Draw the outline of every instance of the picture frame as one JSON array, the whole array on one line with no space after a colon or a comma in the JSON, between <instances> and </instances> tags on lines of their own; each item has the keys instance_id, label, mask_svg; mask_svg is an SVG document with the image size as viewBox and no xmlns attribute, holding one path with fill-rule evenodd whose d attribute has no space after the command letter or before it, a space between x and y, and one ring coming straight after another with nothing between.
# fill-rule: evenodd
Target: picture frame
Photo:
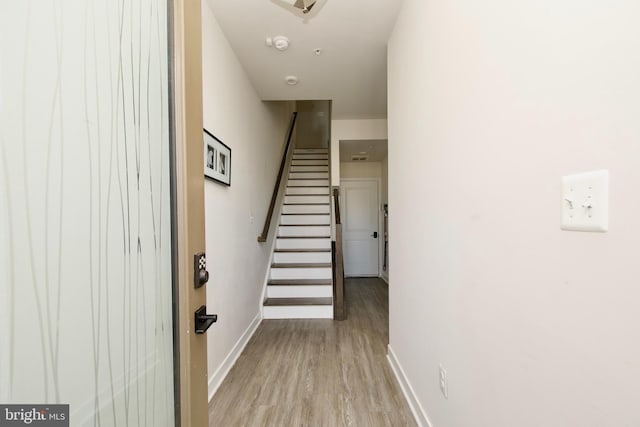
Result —
<instances>
[{"instance_id":1,"label":"picture frame","mask_svg":"<svg viewBox=\"0 0 640 427\"><path fill-rule=\"evenodd\" d=\"M231 149L219 139L205 129L203 129L204 133L204 176L227 186L231 186Z\"/></svg>"}]
</instances>

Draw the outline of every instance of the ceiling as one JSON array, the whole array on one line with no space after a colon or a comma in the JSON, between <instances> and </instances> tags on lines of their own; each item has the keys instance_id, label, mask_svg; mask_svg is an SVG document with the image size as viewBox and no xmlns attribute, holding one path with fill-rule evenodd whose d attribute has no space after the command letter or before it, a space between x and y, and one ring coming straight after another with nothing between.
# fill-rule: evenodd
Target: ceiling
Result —
<instances>
[{"instance_id":1,"label":"ceiling","mask_svg":"<svg viewBox=\"0 0 640 427\"><path fill-rule=\"evenodd\" d=\"M247 73L262 100L333 100L332 109L334 118L386 118L386 45L402 0L319 0L309 14L294 13L283 6L284 0L207 0L229 42ZM285 52L266 45L266 37L285 36L290 40L290 46ZM285 76L296 75L300 82L294 86L286 85ZM314 50L320 48L322 54L316 55Z\"/></svg>"},{"instance_id":2,"label":"ceiling","mask_svg":"<svg viewBox=\"0 0 640 427\"><path fill-rule=\"evenodd\" d=\"M340 159L343 162L351 162L353 157L355 156L360 158L365 157L367 162L379 162L383 160L387 157L387 139L383 140L341 140L339 145Z\"/></svg>"}]
</instances>

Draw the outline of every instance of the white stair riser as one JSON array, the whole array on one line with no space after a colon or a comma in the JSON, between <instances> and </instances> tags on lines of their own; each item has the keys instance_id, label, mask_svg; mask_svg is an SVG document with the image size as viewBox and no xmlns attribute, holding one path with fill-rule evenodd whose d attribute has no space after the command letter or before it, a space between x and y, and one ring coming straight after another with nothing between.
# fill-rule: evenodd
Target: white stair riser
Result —
<instances>
[{"instance_id":1,"label":"white stair riser","mask_svg":"<svg viewBox=\"0 0 640 427\"><path fill-rule=\"evenodd\" d=\"M270 273L270 279L274 280L287 279L332 279L332 267L327 267L325 268L271 268Z\"/></svg>"},{"instance_id":2,"label":"white stair riser","mask_svg":"<svg viewBox=\"0 0 640 427\"><path fill-rule=\"evenodd\" d=\"M329 237L325 239L277 239L276 244L276 249L331 249L331 241Z\"/></svg>"},{"instance_id":3,"label":"white stair riser","mask_svg":"<svg viewBox=\"0 0 640 427\"><path fill-rule=\"evenodd\" d=\"M329 180L328 179L328 172L290 172L289 177L291 179L299 179L320 178Z\"/></svg>"},{"instance_id":4,"label":"white stair riser","mask_svg":"<svg viewBox=\"0 0 640 427\"><path fill-rule=\"evenodd\" d=\"M319 214L330 213L330 205L284 205L282 213L308 213Z\"/></svg>"},{"instance_id":5,"label":"white stair riser","mask_svg":"<svg viewBox=\"0 0 640 427\"><path fill-rule=\"evenodd\" d=\"M311 196L292 195L290 196L285 196L284 203L289 204L308 204L327 203L331 202L328 195L324 196L323 195Z\"/></svg>"},{"instance_id":6,"label":"white stair riser","mask_svg":"<svg viewBox=\"0 0 640 427\"><path fill-rule=\"evenodd\" d=\"M328 172L328 166L291 166L290 172Z\"/></svg>"},{"instance_id":7,"label":"white stair riser","mask_svg":"<svg viewBox=\"0 0 640 427\"><path fill-rule=\"evenodd\" d=\"M288 180L287 185L289 187L298 187L319 186L327 186L328 188L329 183L328 179L309 180L307 179L298 179L294 180Z\"/></svg>"},{"instance_id":8,"label":"white stair riser","mask_svg":"<svg viewBox=\"0 0 640 427\"><path fill-rule=\"evenodd\" d=\"M299 148L301 149L296 149L294 150L294 154L323 154L327 155L328 153L328 149L305 149Z\"/></svg>"},{"instance_id":9,"label":"white stair riser","mask_svg":"<svg viewBox=\"0 0 640 427\"><path fill-rule=\"evenodd\" d=\"M280 224L307 224L330 225L330 215L281 215Z\"/></svg>"},{"instance_id":10,"label":"white stair riser","mask_svg":"<svg viewBox=\"0 0 640 427\"><path fill-rule=\"evenodd\" d=\"M333 293L333 289L331 285L315 286L317 285L305 286L297 286L293 285L287 286L269 285L267 288L267 298L305 298L328 297L332 297Z\"/></svg>"},{"instance_id":11,"label":"white stair riser","mask_svg":"<svg viewBox=\"0 0 640 427\"><path fill-rule=\"evenodd\" d=\"M329 190L328 185L324 187L288 187L286 190L286 195L307 195L311 194L316 195L329 195Z\"/></svg>"},{"instance_id":12,"label":"white stair riser","mask_svg":"<svg viewBox=\"0 0 640 427\"><path fill-rule=\"evenodd\" d=\"M320 318L333 319L333 306L329 305L324 306L267 306L263 307L263 317L266 319L291 319L314 318Z\"/></svg>"},{"instance_id":13,"label":"white stair riser","mask_svg":"<svg viewBox=\"0 0 640 427\"><path fill-rule=\"evenodd\" d=\"M278 236L293 236L297 237L310 236L330 236L331 233L330 226L280 226L278 232Z\"/></svg>"},{"instance_id":14,"label":"white stair riser","mask_svg":"<svg viewBox=\"0 0 640 427\"><path fill-rule=\"evenodd\" d=\"M291 166L318 166L322 165L323 166L328 167L328 160L324 159L293 159L291 164L293 165Z\"/></svg>"},{"instance_id":15,"label":"white stair riser","mask_svg":"<svg viewBox=\"0 0 640 427\"><path fill-rule=\"evenodd\" d=\"M275 252L273 256L273 262L276 263L331 263L332 261L330 252Z\"/></svg>"}]
</instances>

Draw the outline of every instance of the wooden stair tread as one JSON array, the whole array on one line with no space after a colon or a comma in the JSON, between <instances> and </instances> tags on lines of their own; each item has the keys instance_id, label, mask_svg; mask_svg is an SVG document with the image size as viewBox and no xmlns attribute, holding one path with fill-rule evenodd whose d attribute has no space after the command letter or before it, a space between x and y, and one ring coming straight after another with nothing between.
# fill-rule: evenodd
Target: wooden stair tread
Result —
<instances>
[{"instance_id":1,"label":"wooden stair tread","mask_svg":"<svg viewBox=\"0 0 640 427\"><path fill-rule=\"evenodd\" d=\"M275 249L274 252L281 253L315 253L317 252L322 253L331 252L331 249Z\"/></svg>"},{"instance_id":2,"label":"wooden stair tread","mask_svg":"<svg viewBox=\"0 0 640 427\"><path fill-rule=\"evenodd\" d=\"M307 178L294 178L292 177L288 179L293 181L298 180L326 180L329 178L315 178L311 177Z\"/></svg>"},{"instance_id":3,"label":"wooden stair tread","mask_svg":"<svg viewBox=\"0 0 640 427\"><path fill-rule=\"evenodd\" d=\"M330 215L330 213L329 213L323 212L325 213L281 213L281 215Z\"/></svg>"},{"instance_id":4,"label":"wooden stair tread","mask_svg":"<svg viewBox=\"0 0 640 427\"><path fill-rule=\"evenodd\" d=\"M277 238L282 239L324 239L332 237L330 236L277 236Z\"/></svg>"},{"instance_id":5,"label":"wooden stair tread","mask_svg":"<svg viewBox=\"0 0 640 427\"><path fill-rule=\"evenodd\" d=\"M282 286L319 286L332 285L332 281L329 279L322 280L324 279L275 279L269 281L267 285Z\"/></svg>"},{"instance_id":6,"label":"wooden stair tread","mask_svg":"<svg viewBox=\"0 0 640 427\"><path fill-rule=\"evenodd\" d=\"M270 268L329 268L333 265L330 263L272 263Z\"/></svg>"},{"instance_id":7,"label":"wooden stair tread","mask_svg":"<svg viewBox=\"0 0 640 427\"><path fill-rule=\"evenodd\" d=\"M279 224L279 226L284 227L323 227L330 226L330 224Z\"/></svg>"},{"instance_id":8,"label":"wooden stair tread","mask_svg":"<svg viewBox=\"0 0 640 427\"><path fill-rule=\"evenodd\" d=\"M264 306L282 306L321 305L332 305L332 298L267 298L264 303Z\"/></svg>"},{"instance_id":9,"label":"wooden stair tread","mask_svg":"<svg viewBox=\"0 0 640 427\"><path fill-rule=\"evenodd\" d=\"M328 205L331 203L285 203L283 204L288 206L292 205L296 206L313 205L313 206L320 205Z\"/></svg>"}]
</instances>

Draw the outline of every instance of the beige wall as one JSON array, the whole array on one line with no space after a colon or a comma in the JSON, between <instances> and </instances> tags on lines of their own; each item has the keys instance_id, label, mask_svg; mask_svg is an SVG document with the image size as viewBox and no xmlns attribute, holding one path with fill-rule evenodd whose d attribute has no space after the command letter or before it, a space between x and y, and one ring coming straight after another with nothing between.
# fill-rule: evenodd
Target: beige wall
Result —
<instances>
[{"instance_id":1,"label":"beige wall","mask_svg":"<svg viewBox=\"0 0 640 427\"><path fill-rule=\"evenodd\" d=\"M218 322L208 330L209 374L209 393L213 392L226 373L254 327L260 319L261 296L270 255L271 241L257 244L257 237L261 232L282 153L285 136L293 106L285 103L265 103L259 99L223 34L207 2L203 0L203 79L204 127L218 137L232 149L231 187L227 187L209 180L205 184L206 236L208 267L211 277L207 287L208 312L219 314Z\"/></svg>"},{"instance_id":2,"label":"beige wall","mask_svg":"<svg viewBox=\"0 0 640 427\"><path fill-rule=\"evenodd\" d=\"M374 140L387 139L387 119L341 120L333 119L331 123L331 185L334 186L340 185L340 155L339 148L340 140L363 140L372 139Z\"/></svg>"},{"instance_id":3,"label":"beige wall","mask_svg":"<svg viewBox=\"0 0 640 427\"><path fill-rule=\"evenodd\" d=\"M388 157L386 157L380 162L381 166L381 195L383 204L388 203Z\"/></svg>"},{"instance_id":4,"label":"beige wall","mask_svg":"<svg viewBox=\"0 0 640 427\"><path fill-rule=\"evenodd\" d=\"M340 178L381 178L382 174L382 167L381 162L340 162Z\"/></svg>"},{"instance_id":5,"label":"beige wall","mask_svg":"<svg viewBox=\"0 0 640 427\"><path fill-rule=\"evenodd\" d=\"M639 224L640 194L633 185L640 182L640 3L635 0L565 2L532 0L448 0L405 0L389 45L389 176L393 267L390 292L390 345L422 408L436 427L473 426L640 426L640 299ZM610 222L607 234L560 231L560 182L563 175L601 168L610 170ZM448 369L449 400L439 392L438 364Z\"/></svg>"}]
</instances>

